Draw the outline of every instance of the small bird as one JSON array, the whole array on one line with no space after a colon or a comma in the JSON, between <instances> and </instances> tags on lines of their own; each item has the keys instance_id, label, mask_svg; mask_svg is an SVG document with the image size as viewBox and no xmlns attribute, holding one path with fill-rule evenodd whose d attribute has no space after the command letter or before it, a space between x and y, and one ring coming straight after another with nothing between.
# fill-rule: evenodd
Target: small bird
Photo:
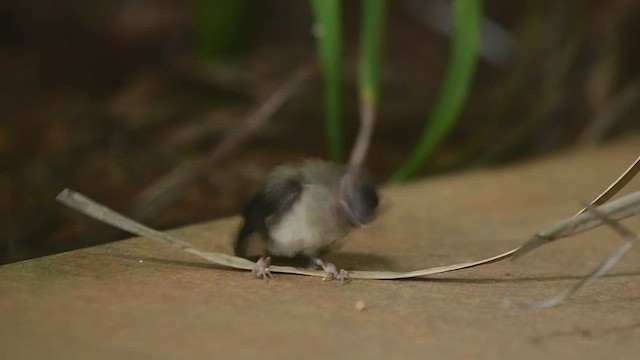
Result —
<instances>
[{"instance_id":1,"label":"small bird","mask_svg":"<svg viewBox=\"0 0 640 360\"><path fill-rule=\"evenodd\" d=\"M284 165L277 167L268 177L265 185L252 199L242 213L243 223L238 233L234 246L234 251L237 256L246 257L250 237L254 234L260 234L266 242L266 250L253 269L253 276L267 279L272 277L269 268L272 255L288 257L301 256L308 257L313 267L320 265L327 274L324 279L337 279L343 282L349 280L348 272L343 269L338 272L335 265L322 260L319 256L342 247L346 236L351 229L362 227L375 219L379 203L378 193L368 173L362 168L339 165L322 160L308 159L297 166Z\"/></svg>"}]
</instances>

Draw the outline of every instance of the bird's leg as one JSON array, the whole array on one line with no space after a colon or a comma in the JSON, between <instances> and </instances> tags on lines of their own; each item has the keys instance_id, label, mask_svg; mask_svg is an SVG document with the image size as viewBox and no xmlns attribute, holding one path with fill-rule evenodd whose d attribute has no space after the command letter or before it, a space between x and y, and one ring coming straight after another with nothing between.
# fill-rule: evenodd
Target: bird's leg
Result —
<instances>
[{"instance_id":1,"label":"bird's leg","mask_svg":"<svg viewBox=\"0 0 640 360\"><path fill-rule=\"evenodd\" d=\"M341 284L349 283L351 280L347 270L342 269L338 271L336 266L332 263L326 262L319 258L314 258L314 264L320 266L325 271L326 275L322 280L322 281L335 279L340 280Z\"/></svg>"},{"instance_id":2,"label":"bird's leg","mask_svg":"<svg viewBox=\"0 0 640 360\"><path fill-rule=\"evenodd\" d=\"M266 255L259 258L252 271L252 276L258 278L263 278L266 282L273 278L271 272L269 271L269 267L271 264L271 257Z\"/></svg>"}]
</instances>

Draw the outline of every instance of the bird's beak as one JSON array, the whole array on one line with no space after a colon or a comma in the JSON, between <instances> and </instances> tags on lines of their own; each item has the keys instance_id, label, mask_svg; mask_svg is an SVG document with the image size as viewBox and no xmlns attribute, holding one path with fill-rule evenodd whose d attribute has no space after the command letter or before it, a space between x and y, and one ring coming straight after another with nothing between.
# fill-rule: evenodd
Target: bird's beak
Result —
<instances>
[{"instance_id":1,"label":"bird's beak","mask_svg":"<svg viewBox=\"0 0 640 360\"><path fill-rule=\"evenodd\" d=\"M366 225L360 221L360 220L354 213L350 208L346 201L344 200L340 200L340 205L342 208L343 212L347 219L347 220L352 226L360 228L366 227Z\"/></svg>"}]
</instances>

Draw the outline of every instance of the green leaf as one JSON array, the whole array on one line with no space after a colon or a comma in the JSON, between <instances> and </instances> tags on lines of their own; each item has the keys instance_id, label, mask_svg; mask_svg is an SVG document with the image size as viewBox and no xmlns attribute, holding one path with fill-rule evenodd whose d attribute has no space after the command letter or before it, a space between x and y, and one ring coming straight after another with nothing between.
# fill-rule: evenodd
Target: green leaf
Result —
<instances>
[{"instance_id":1,"label":"green leaf","mask_svg":"<svg viewBox=\"0 0 640 360\"><path fill-rule=\"evenodd\" d=\"M342 33L340 0L311 0L315 19L315 30L320 61L323 72L324 84L325 116L329 153L329 158L336 163L342 161L344 154L344 130L342 121L343 115L343 97L342 44Z\"/></svg>"},{"instance_id":2,"label":"green leaf","mask_svg":"<svg viewBox=\"0 0 640 360\"><path fill-rule=\"evenodd\" d=\"M359 89L361 101L369 102L375 105L378 97L381 62L381 50L382 46L386 5L386 0L363 0L361 37L359 65Z\"/></svg>"},{"instance_id":3,"label":"green leaf","mask_svg":"<svg viewBox=\"0 0 640 360\"><path fill-rule=\"evenodd\" d=\"M418 144L409 158L391 178L392 182L404 182L419 172L426 161L451 131L456 123L463 109L471 85L477 62L482 16L482 0L454 0L454 27L451 59L446 71L444 83L428 122L423 131Z\"/></svg>"}]
</instances>

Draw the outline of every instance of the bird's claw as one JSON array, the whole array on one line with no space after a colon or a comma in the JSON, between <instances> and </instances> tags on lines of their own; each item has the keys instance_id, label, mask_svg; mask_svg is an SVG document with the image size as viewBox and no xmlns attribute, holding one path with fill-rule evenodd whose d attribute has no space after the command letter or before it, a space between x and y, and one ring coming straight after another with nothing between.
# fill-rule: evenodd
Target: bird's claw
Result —
<instances>
[{"instance_id":1,"label":"bird's claw","mask_svg":"<svg viewBox=\"0 0 640 360\"><path fill-rule=\"evenodd\" d=\"M322 279L322 281L331 280L339 280L342 285L343 285L351 281L348 271L341 269L339 272L334 264L317 259L316 264L321 266L324 271L325 271L326 275Z\"/></svg>"},{"instance_id":2,"label":"bird's claw","mask_svg":"<svg viewBox=\"0 0 640 360\"><path fill-rule=\"evenodd\" d=\"M256 278L263 278L267 283L273 277L268 267L271 265L271 258L262 256L256 263L252 271L252 276Z\"/></svg>"},{"instance_id":3,"label":"bird's claw","mask_svg":"<svg viewBox=\"0 0 640 360\"><path fill-rule=\"evenodd\" d=\"M343 285L350 282L351 281L351 277L349 275L348 271L344 270L346 269L342 269L338 272L327 272L326 276L322 278L322 281L331 280L339 280L342 285Z\"/></svg>"}]
</instances>

